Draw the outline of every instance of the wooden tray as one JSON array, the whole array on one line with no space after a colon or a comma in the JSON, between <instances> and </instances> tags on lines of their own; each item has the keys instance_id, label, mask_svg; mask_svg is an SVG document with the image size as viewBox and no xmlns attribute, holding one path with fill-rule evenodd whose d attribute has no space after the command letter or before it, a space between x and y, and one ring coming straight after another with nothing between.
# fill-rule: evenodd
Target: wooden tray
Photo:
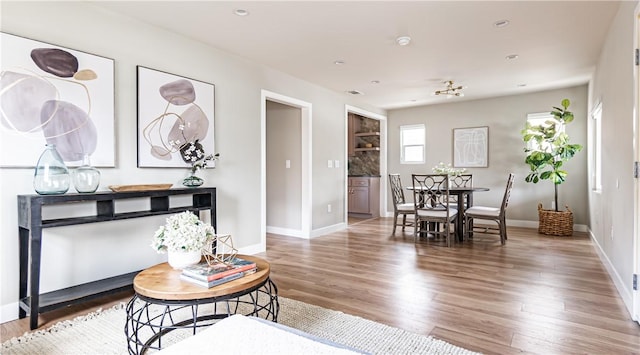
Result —
<instances>
[{"instance_id":1,"label":"wooden tray","mask_svg":"<svg viewBox=\"0 0 640 355\"><path fill-rule=\"evenodd\" d=\"M136 191L162 190L170 189L173 184L143 184L139 185L109 185L108 188L115 192Z\"/></svg>"}]
</instances>

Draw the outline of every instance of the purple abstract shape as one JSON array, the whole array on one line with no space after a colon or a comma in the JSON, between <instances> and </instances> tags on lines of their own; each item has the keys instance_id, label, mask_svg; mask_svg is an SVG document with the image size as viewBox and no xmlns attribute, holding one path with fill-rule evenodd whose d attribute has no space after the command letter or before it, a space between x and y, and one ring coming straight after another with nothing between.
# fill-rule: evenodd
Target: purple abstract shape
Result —
<instances>
[{"instance_id":1,"label":"purple abstract shape","mask_svg":"<svg viewBox=\"0 0 640 355\"><path fill-rule=\"evenodd\" d=\"M68 52L60 49L52 48L39 48L31 50L31 58L38 67L44 71L60 77L71 77L78 71L78 60L75 56Z\"/></svg>"},{"instance_id":2,"label":"purple abstract shape","mask_svg":"<svg viewBox=\"0 0 640 355\"><path fill-rule=\"evenodd\" d=\"M0 88L2 88L2 92L0 96L0 106L2 113L0 120L3 126L9 129L21 132L28 132L40 130L41 123L40 118L41 109L44 102L55 99L57 91L54 85L47 81L37 76L23 74L9 71L4 71L0 79Z\"/></svg>"},{"instance_id":3,"label":"purple abstract shape","mask_svg":"<svg viewBox=\"0 0 640 355\"><path fill-rule=\"evenodd\" d=\"M150 150L150 154L154 157L161 160L168 161L172 159L171 152L169 151L163 147L155 145L153 145Z\"/></svg>"},{"instance_id":4,"label":"purple abstract shape","mask_svg":"<svg viewBox=\"0 0 640 355\"><path fill-rule=\"evenodd\" d=\"M173 82L168 83L164 85L159 88L160 95L167 101L172 104L177 105L186 105L194 102L196 97L194 88L191 82L185 79L181 79Z\"/></svg>"},{"instance_id":5,"label":"purple abstract shape","mask_svg":"<svg viewBox=\"0 0 640 355\"><path fill-rule=\"evenodd\" d=\"M97 129L87 113L72 103L56 100L51 100L46 102L42 107L41 116L41 120L44 125L43 130L47 143L56 145L56 148L64 161L81 161L85 154L91 155L95 152L97 144Z\"/></svg>"},{"instance_id":6,"label":"purple abstract shape","mask_svg":"<svg viewBox=\"0 0 640 355\"><path fill-rule=\"evenodd\" d=\"M196 105L192 105L180 115L181 120L177 119L169 132L167 137L169 142L179 142L178 146L181 146L189 142L194 142L197 140L202 141L206 136L208 131L209 121L204 112Z\"/></svg>"}]
</instances>

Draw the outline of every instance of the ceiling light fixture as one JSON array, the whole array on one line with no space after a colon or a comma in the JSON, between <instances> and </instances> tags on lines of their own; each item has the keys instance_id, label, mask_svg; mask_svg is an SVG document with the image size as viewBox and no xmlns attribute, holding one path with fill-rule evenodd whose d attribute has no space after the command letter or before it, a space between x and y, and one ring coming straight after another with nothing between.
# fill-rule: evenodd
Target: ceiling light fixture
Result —
<instances>
[{"instance_id":1,"label":"ceiling light fixture","mask_svg":"<svg viewBox=\"0 0 640 355\"><path fill-rule=\"evenodd\" d=\"M247 10L243 9L235 9L234 12L235 15L240 16L245 16L249 15L249 12Z\"/></svg>"},{"instance_id":2,"label":"ceiling light fixture","mask_svg":"<svg viewBox=\"0 0 640 355\"><path fill-rule=\"evenodd\" d=\"M441 90L436 90L433 94L437 96L442 95L446 95L447 98L451 98L455 96L460 97L465 96L463 95L465 94L460 91L465 87L461 86L454 86L453 80L443 81L447 85L445 89Z\"/></svg>"},{"instance_id":3,"label":"ceiling light fixture","mask_svg":"<svg viewBox=\"0 0 640 355\"><path fill-rule=\"evenodd\" d=\"M347 90L346 92L352 95L364 95L364 93L358 90L354 90L356 89L352 90Z\"/></svg>"},{"instance_id":4,"label":"ceiling light fixture","mask_svg":"<svg viewBox=\"0 0 640 355\"><path fill-rule=\"evenodd\" d=\"M401 36L397 38L396 39L397 44L401 46L405 46L409 44L411 40L412 39L408 36Z\"/></svg>"},{"instance_id":5,"label":"ceiling light fixture","mask_svg":"<svg viewBox=\"0 0 640 355\"><path fill-rule=\"evenodd\" d=\"M346 63L342 60L335 60L334 63L336 65L342 65Z\"/></svg>"},{"instance_id":6,"label":"ceiling light fixture","mask_svg":"<svg viewBox=\"0 0 640 355\"><path fill-rule=\"evenodd\" d=\"M505 19L506 20L500 20L495 22L494 25L497 28L502 28L507 27L510 23L510 21Z\"/></svg>"},{"instance_id":7,"label":"ceiling light fixture","mask_svg":"<svg viewBox=\"0 0 640 355\"><path fill-rule=\"evenodd\" d=\"M372 80L371 83L374 84L378 84L381 82L378 80Z\"/></svg>"},{"instance_id":8,"label":"ceiling light fixture","mask_svg":"<svg viewBox=\"0 0 640 355\"><path fill-rule=\"evenodd\" d=\"M510 60L514 60L518 58L519 58L518 54L510 54L505 57L505 59Z\"/></svg>"}]
</instances>

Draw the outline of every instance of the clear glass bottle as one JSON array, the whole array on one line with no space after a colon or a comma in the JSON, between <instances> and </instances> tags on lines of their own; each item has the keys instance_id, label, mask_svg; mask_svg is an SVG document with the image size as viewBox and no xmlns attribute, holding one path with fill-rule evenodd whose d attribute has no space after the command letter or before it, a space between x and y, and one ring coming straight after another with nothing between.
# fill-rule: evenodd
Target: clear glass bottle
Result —
<instances>
[{"instance_id":1,"label":"clear glass bottle","mask_svg":"<svg viewBox=\"0 0 640 355\"><path fill-rule=\"evenodd\" d=\"M71 180L69 171L56 149L54 144L46 144L45 149L39 158L35 169L34 176L33 185L36 192L43 195L54 194L63 194L67 192L69 188Z\"/></svg>"},{"instance_id":2,"label":"clear glass bottle","mask_svg":"<svg viewBox=\"0 0 640 355\"><path fill-rule=\"evenodd\" d=\"M84 154L82 165L73 170L72 177L75 190L80 193L93 193L98 189L101 175L98 169L91 166L90 162L90 158L88 154Z\"/></svg>"}]
</instances>

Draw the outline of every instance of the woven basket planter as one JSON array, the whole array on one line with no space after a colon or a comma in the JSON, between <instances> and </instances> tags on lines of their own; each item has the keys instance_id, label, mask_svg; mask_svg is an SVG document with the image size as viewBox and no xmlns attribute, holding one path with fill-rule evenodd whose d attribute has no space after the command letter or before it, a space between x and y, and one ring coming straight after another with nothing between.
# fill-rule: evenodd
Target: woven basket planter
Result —
<instances>
[{"instance_id":1,"label":"woven basket planter","mask_svg":"<svg viewBox=\"0 0 640 355\"><path fill-rule=\"evenodd\" d=\"M542 234L560 236L572 236L573 232L573 212L566 206L566 211L546 210L542 208L542 204L538 204L539 224L538 232Z\"/></svg>"}]
</instances>

